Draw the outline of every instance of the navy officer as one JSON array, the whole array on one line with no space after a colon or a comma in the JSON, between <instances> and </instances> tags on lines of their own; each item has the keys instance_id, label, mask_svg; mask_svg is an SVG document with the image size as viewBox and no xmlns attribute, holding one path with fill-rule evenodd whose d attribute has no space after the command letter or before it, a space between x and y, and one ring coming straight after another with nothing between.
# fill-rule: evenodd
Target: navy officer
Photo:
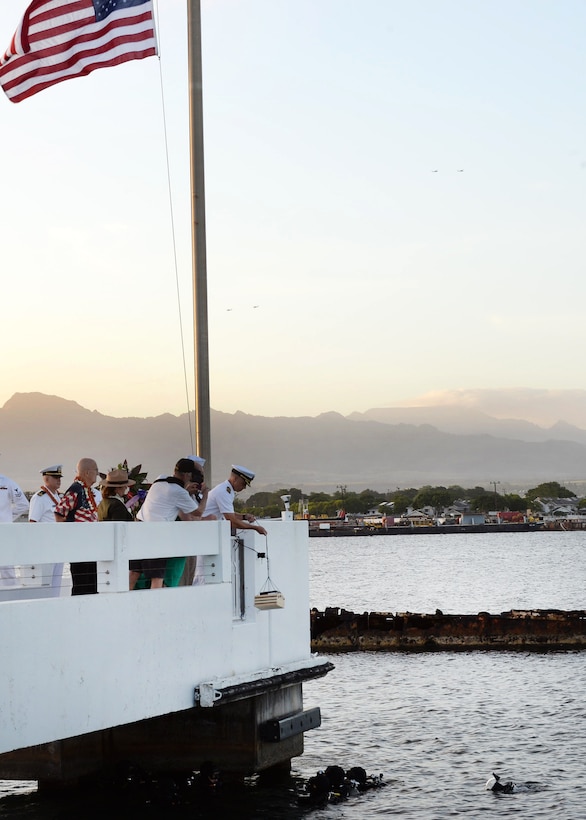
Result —
<instances>
[{"instance_id":1,"label":"navy officer","mask_svg":"<svg viewBox=\"0 0 586 820\"><path fill-rule=\"evenodd\" d=\"M29 523L56 523L54 512L57 505L61 499L60 489L62 477L62 464L55 464L40 470L42 477L42 487L30 498L29 515ZM64 563L58 563L44 566L51 574L51 590L54 597L59 596L61 591Z\"/></svg>"},{"instance_id":2,"label":"navy officer","mask_svg":"<svg viewBox=\"0 0 586 820\"><path fill-rule=\"evenodd\" d=\"M234 507L235 493L240 492L250 485L255 476L254 472L247 468L239 465L232 465L228 479L215 487L210 491L207 498L206 513L219 519L230 520L232 533L239 529L252 529L262 535L267 535L267 530L261 525L256 523L254 515L235 512ZM204 570L201 562L198 558L193 585L205 584Z\"/></svg>"}]
</instances>

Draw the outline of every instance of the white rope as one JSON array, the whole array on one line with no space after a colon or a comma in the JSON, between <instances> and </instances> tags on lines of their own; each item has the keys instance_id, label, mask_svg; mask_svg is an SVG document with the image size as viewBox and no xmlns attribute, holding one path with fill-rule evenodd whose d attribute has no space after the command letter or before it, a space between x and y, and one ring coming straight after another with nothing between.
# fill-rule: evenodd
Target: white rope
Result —
<instances>
[{"instance_id":1,"label":"white rope","mask_svg":"<svg viewBox=\"0 0 586 820\"><path fill-rule=\"evenodd\" d=\"M191 419L185 349L179 280L175 223L172 194L167 124L160 41L158 38L159 54L159 72L163 126L169 205L172 239L175 276L177 299L179 327L185 390L191 452L195 452L194 438ZM159 27L159 19L158 2L155 0L155 13L157 30Z\"/></svg>"}]
</instances>

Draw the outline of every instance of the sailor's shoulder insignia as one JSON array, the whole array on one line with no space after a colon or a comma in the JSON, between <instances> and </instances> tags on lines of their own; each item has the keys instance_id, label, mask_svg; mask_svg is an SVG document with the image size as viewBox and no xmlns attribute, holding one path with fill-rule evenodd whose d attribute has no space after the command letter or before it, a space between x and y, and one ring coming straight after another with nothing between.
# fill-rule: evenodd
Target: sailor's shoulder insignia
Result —
<instances>
[{"instance_id":1,"label":"sailor's shoulder insignia","mask_svg":"<svg viewBox=\"0 0 586 820\"><path fill-rule=\"evenodd\" d=\"M230 494L231 494L232 490L231 486L229 484L226 488L227 493Z\"/></svg>"},{"instance_id":2,"label":"sailor's shoulder insignia","mask_svg":"<svg viewBox=\"0 0 586 820\"><path fill-rule=\"evenodd\" d=\"M44 490L39 490L38 495L38 496L42 496L46 494L46 491Z\"/></svg>"}]
</instances>

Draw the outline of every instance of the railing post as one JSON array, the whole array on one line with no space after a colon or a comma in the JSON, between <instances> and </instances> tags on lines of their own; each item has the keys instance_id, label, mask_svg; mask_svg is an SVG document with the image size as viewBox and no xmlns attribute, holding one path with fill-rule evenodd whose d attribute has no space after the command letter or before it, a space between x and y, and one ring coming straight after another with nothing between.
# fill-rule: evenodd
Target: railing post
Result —
<instances>
[{"instance_id":1,"label":"railing post","mask_svg":"<svg viewBox=\"0 0 586 820\"><path fill-rule=\"evenodd\" d=\"M105 593L124 592L129 590L129 579L126 535L129 524L125 522L99 522L100 536L107 526L111 531L110 536L113 540L114 550L114 560L109 562L97 561L98 593ZM133 523L129 526L138 526Z\"/></svg>"}]
</instances>

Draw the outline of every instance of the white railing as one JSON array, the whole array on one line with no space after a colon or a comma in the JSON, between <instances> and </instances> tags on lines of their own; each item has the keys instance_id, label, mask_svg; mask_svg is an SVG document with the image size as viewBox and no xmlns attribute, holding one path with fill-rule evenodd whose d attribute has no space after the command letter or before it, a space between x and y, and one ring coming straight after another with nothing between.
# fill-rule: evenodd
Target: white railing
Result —
<instances>
[{"instance_id":1,"label":"white railing","mask_svg":"<svg viewBox=\"0 0 586 820\"><path fill-rule=\"evenodd\" d=\"M102 522L98 524L65 523L61 524L0 524L0 566L17 566L17 578L15 586L0 581L0 600L44 597L43 593L49 582L49 569L54 563L97 561L98 592L128 592L128 562L133 559L162 558L181 556L201 556L206 563L206 583L218 583L230 579L224 568L229 554L228 522L156 522L150 523Z\"/></svg>"}]
</instances>

